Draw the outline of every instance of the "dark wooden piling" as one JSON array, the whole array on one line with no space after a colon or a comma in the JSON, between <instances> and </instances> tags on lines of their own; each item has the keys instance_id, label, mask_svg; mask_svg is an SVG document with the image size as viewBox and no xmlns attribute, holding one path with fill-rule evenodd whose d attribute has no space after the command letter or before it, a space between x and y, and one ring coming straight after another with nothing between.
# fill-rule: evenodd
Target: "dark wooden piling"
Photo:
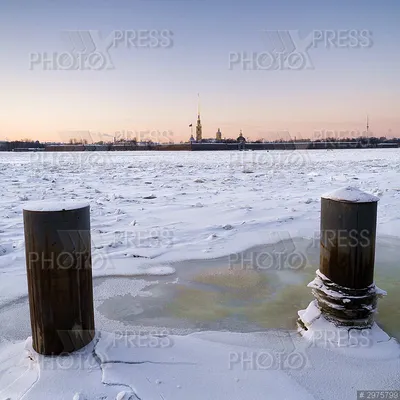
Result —
<instances>
[{"instance_id":1,"label":"dark wooden piling","mask_svg":"<svg viewBox=\"0 0 400 400\"><path fill-rule=\"evenodd\" d=\"M377 290L374 284L374 271L377 213L377 198L353 188L346 188L323 197L321 201L320 266L316 279L309 284L320 308L325 317L338 325L349 326L372 326L377 304Z\"/></svg>"},{"instance_id":2,"label":"dark wooden piling","mask_svg":"<svg viewBox=\"0 0 400 400\"><path fill-rule=\"evenodd\" d=\"M33 347L38 353L46 355L56 355L73 352L85 346L93 339L95 330L94 321L91 257L90 210L88 205L65 204L59 207L42 203L38 203L26 207L23 212L24 220L25 242L28 287Z\"/></svg>"}]
</instances>

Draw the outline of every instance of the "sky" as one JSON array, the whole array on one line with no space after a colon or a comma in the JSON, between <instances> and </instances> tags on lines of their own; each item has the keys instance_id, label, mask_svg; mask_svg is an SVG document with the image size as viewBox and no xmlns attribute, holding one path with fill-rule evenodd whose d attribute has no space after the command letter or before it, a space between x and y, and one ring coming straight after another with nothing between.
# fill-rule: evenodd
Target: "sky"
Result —
<instances>
[{"instance_id":1,"label":"sky","mask_svg":"<svg viewBox=\"0 0 400 400\"><path fill-rule=\"evenodd\" d=\"M156 141L166 138L176 142L189 140L191 132L190 124L195 125L199 102L204 137L214 137L219 127L223 137L237 137L240 131L249 139L306 138L357 136L365 132L368 114L371 136L400 136L399 86L400 56L400 4L399 0L360 1L228 0L0 0L0 141L27 138L44 141L64 141L88 131L93 140L109 140L113 137L151 136Z\"/></svg>"}]
</instances>

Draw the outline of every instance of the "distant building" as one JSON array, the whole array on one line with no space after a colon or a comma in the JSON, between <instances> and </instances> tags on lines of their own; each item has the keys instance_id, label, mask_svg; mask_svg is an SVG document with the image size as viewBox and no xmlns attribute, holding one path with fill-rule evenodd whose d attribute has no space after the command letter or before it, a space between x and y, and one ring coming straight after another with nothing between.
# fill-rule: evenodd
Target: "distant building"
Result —
<instances>
[{"instance_id":1,"label":"distant building","mask_svg":"<svg viewBox=\"0 0 400 400\"><path fill-rule=\"evenodd\" d=\"M245 138L243 135L242 131L241 129L239 137L237 139L238 145L238 149L240 150L244 150L245 148L246 139Z\"/></svg>"},{"instance_id":2,"label":"distant building","mask_svg":"<svg viewBox=\"0 0 400 400\"><path fill-rule=\"evenodd\" d=\"M217 141L221 141L222 139L222 134L220 130L220 128L218 128L218 130L216 134L216 139Z\"/></svg>"},{"instance_id":3,"label":"distant building","mask_svg":"<svg viewBox=\"0 0 400 400\"><path fill-rule=\"evenodd\" d=\"M196 128L196 140L197 142L201 142L202 140L202 128L200 116L200 112L198 115L198 116Z\"/></svg>"},{"instance_id":4,"label":"distant building","mask_svg":"<svg viewBox=\"0 0 400 400\"><path fill-rule=\"evenodd\" d=\"M243 137L243 134L241 130L240 133L240 134L238 138L237 137L237 142L241 143L245 143L246 141L245 137Z\"/></svg>"},{"instance_id":5,"label":"distant building","mask_svg":"<svg viewBox=\"0 0 400 400\"><path fill-rule=\"evenodd\" d=\"M192 143L196 141L195 140L193 136L192 134L189 140L191 144Z\"/></svg>"}]
</instances>

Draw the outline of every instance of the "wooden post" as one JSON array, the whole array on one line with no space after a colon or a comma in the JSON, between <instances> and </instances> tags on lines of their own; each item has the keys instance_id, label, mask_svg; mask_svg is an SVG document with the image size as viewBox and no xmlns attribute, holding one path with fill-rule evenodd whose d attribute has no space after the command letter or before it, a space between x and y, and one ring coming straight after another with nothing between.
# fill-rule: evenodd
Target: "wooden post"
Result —
<instances>
[{"instance_id":1,"label":"wooden post","mask_svg":"<svg viewBox=\"0 0 400 400\"><path fill-rule=\"evenodd\" d=\"M368 327L373 324L379 292L374 283L374 270L377 212L377 206L378 198L363 192L357 189L348 187L322 197L321 204L320 268L317 272L317 277L309 284L316 299L318 306L325 318L340 326L353 326Z\"/></svg>"},{"instance_id":2,"label":"wooden post","mask_svg":"<svg viewBox=\"0 0 400 400\"><path fill-rule=\"evenodd\" d=\"M24 223L26 260L30 311L33 345L36 352L46 355L56 355L72 352L81 348L91 342L95 332L94 321L91 254L90 215L89 205L72 203L66 204L47 204L43 202L29 204L23 211Z\"/></svg>"}]
</instances>

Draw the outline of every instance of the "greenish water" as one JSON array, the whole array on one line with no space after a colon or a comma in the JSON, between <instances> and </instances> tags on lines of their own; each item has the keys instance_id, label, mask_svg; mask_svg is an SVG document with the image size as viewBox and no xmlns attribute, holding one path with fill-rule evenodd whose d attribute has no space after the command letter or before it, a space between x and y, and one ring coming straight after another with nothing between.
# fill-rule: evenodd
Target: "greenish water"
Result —
<instances>
[{"instance_id":1,"label":"greenish water","mask_svg":"<svg viewBox=\"0 0 400 400\"><path fill-rule=\"evenodd\" d=\"M125 329L167 328L169 332L176 333L206 330L227 330L235 332L248 332L269 329L296 329L297 310L305 309L313 297L307 285L314 277L319 263L319 244L299 238L292 241L266 246L260 246L246 251L237 256L226 257L210 260L185 261L171 265L177 270L175 275L160 277L111 277L94 279L96 329L109 331ZM400 271L397 247L399 239L385 236L377 241L376 252L375 279L378 286L389 294L379 301L376 321L391 335L400 339ZM31 335L27 297L10 303L0 309L1 338L22 340ZM300 257L273 258L268 255L277 253L283 255L296 254ZM139 279L147 281L148 286L138 292L137 284ZM106 296L100 295L99 286L107 292Z\"/></svg>"},{"instance_id":2,"label":"greenish water","mask_svg":"<svg viewBox=\"0 0 400 400\"><path fill-rule=\"evenodd\" d=\"M313 297L307 285L314 277L319 263L319 251L318 244L306 239L298 238L286 243L256 247L238 255L211 260L186 261L172 265L177 271L175 276L157 278L157 283L153 282L145 289L150 295L145 297L125 295L108 299L97 305L97 311L107 319L121 322L126 326L147 326L167 328L171 330L225 330L243 332L257 331L270 328L296 329L297 310L306 308ZM397 260L397 245L398 239L387 237L377 241L375 276L377 285L388 292L388 296L379 301L379 312L376 316L377 321L390 335L400 338L400 269ZM128 280L133 278L117 278Z\"/></svg>"}]
</instances>

